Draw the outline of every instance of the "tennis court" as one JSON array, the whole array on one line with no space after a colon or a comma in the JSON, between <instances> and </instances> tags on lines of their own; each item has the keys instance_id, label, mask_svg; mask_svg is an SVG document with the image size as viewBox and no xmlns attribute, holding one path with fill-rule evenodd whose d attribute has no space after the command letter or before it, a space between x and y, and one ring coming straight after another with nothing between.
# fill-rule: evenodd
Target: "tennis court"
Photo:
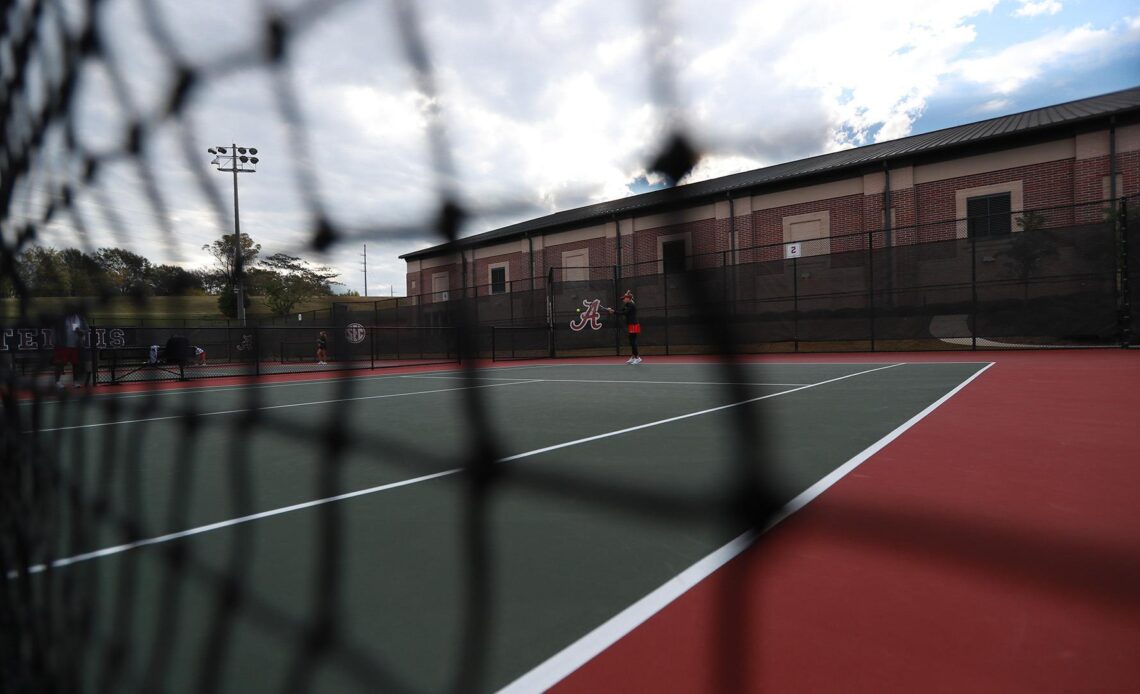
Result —
<instances>
[{"instance_id":1,"label":"tennis court","mask_svg":"<svg viewBox=\"0 0 1140 694\"><path fill-rule=\"evenodd\" d=\"M719 364L676 360L631 367L606 361L546 362L465 372L453 369L329 380L244 384L133 392L98 389L95 396L38 403L35 416L40 445L53 448L76 500L104 499L103 505L60 506L51 569L35 575L86 595L95 609L76 649L83 657L81 680L100 690L148 682L177 691L289 690L290 678L304 672L318 691L441 691L466 681L487 692L515 683L524 690L555 683L520 679L548 660L714 554L723 563L742 547L747 523L737 507L749 480L762 480L786 516L988 368L987 360L919 362L878 357L859 361ZM467 465L486 445L493 445L494 466ZM751 422L754 441L741 441L741 416ZM479 493L493 475L494 493Z\"/></svg>"}]
</instances>

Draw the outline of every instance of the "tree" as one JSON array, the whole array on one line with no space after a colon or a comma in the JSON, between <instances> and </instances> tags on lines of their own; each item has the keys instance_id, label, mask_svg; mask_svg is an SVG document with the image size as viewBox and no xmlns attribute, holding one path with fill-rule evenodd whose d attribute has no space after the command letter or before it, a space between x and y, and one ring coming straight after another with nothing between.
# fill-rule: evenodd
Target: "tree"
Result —
<instances>
[{"instance_id":1,"label":"tree","mask_svg":"<svg viewBox=\"0 0 1140 694\"><path fill-rule=\"evenodd\" d=\"M70 296L70 276L58 250L38 246L27 249L22 255L19 261L19 273L26 285L31 296Z\"/></svg>"},{"instance_id":2,"label":"tree","mask_svg":"<svg viewBox=\"0 0 1140 694\"><path fill-rule=\"evenodd\" d=\"M150 282L151 264L148 259L125 249L115 248L101 248L95 256L95 260L104 273L112 288L122 294L134 294L142 296L154 294L154 289Z\"/></svg>"},{"instance_id":3,"label":"tree","mask_svg":"<svg viewBox=\"0 0 1140 694\"><path fill-rule=\"evenodd\" d=\"M237 315L237 306L236 293L234 290L234 285L227 283L222 286L219 291L217 304L220 312L229 318L236 319ZM251 307L250 292L243 292L244 305L247 310Z\"/></svg>"},{"instance_id":4,"label":"tree","mask_svg":"<svg viewBox=\"0 0 1140 694\"><path fill-rule=\"evenodd\" d=\"M164 264L152 267L150 279L156 295L163 296L175 296L201 294L204 290L202 276L200 271L190 271L177 266Z\"/></svg>"},{"instance_id":5,"label":"tree","mask_svg":"<svg viewBox=\"0 0 1140 694\"><path fill-rule=\"evenodd\" d=\"M77 249L69 248L59 252L60 260L66 268L70 281L69 296L97 296L108 290L109 282L103 268L95 257Z\"/></svg>"},{"instance_id":6,"label":"tree","mask_svg":"<svg viewBox=\"0 0 1140 694\"><path fill-rule=\"evenodd\" d=\"M209 277L204 279L204 286L217 288L219 310L228 317L237 318L237 303L234 288L235 268L234 235L224 235L210 244L201 247L215 259L215 267L209 272ZM252 268L261 248L260 244L256 244L248 234L240 234L240 266L243 276L248 268ZM243 292L244 305L247 310L251 304L248 291Z\"/></svg>"},{"instance_id":7,"label":"tree","mask_svg":"<svg viewBox=\"0 0 1140 694\"><path fill-rule=\"evenodd\" d=\"M210 253L215 260L215 270L228 280L234 276L234 236L230 234L221 237L210 244L205 245L201 248ZM252 268L261 249L260 244L255 243L249 235L242 233L241 238L241 266L243 271L247 271Z\"/></svg>"},{"instance_id":8,"label":"tree","mask_svg":"<svg viewBox=\"0 0 1140 694\"><path fill-rule=\"evenodd\" d=\"M221 293L225 287L229 285L229 278L223 275L219 272L213 269L201 268L192 271L204 292L212 295Z\"/></svg>"},{"instance_id":9,"label":"tree","mask_svg":"<svg viewBox=\"0 0 1140 694\"><path fill-rule=\"evenodd\" d=\"M1033 211L1027 211L1016 221L1021 231L1010 236L1008 247L998 254L1005 257L1006 263L1023 283L1024 300L1028 300L1029 281L1046 260L1058 254L1052 237L1039 234L1045 223L1043 215Z\"/></svg>"},{"instance_id":10,"label":"tree","mask_svg":"<svg viewBox=\"0 0 1140 694\"><path fill-rule=\"evenodd\" d=\"M269 309L276 315L284 315L290 313L297 304L309 298L331 294L331 285L338 274L326 266L311 267L304 261L297 257L282 253L277 253L262 261L255 276L257 287L266 298Z\"/></svg>"}]
</instances>

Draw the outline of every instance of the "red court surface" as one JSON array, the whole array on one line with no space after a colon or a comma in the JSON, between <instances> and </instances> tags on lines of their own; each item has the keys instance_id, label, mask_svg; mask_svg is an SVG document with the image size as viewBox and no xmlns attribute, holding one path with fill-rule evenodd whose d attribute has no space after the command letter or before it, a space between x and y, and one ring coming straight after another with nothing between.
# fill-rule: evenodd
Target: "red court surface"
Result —
<instances>
[{"instance_id":1,"label":"red court surface","mask_svg":"<svg viewBox=\"0 0 1140 694\"><path fill-rule=\"evenodd\" d=\"M558 684L558 692L1140 692L1140 352L1119 350L862 355L863 361L995 361L994 366L814 501L769 532L758 543ZM838 361L859 356L815 355L804 360Z\"/></svg>"}]
</instances>

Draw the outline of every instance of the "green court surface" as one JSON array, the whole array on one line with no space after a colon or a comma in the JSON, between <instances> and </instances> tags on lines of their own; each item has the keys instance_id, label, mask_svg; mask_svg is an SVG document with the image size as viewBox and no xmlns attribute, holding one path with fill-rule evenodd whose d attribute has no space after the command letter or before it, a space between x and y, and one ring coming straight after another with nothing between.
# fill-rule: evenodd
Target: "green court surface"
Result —
<instances>
[{"instance_id":1,"label":"green court surface","mask_svg":"<svg viewBox=\"0 0 1140 694\"><path fill-rule=\"evenodd\" d=\"M986 362L900 363L883 360L872 363L740 364L731 383L717 364L671 362L639 365L552 363L481 370L473 380L459 371L119 394L113 392L37 405L40 444L54 448L78 499L106 498L106 505L69 523L64 507L53 580L69 581L96 606L83 646L86 680L96 689L112 682L154 681L174 691L279 691L306 658L315 659L315 691L442 691L473 675L480 691L492 691L510 684L748 529L725 510L748 472L773 482L784 504L900 428L986 367ZM472 494L473 476L462 468L483 435L490 434L499 473L489 495ZM741 470L740 447L749 436L760 452ZM338 634L338 643L308 648L330 632ZM313 614L330 615L331 623L312 625Z\"/></svg>"}]
</instances>

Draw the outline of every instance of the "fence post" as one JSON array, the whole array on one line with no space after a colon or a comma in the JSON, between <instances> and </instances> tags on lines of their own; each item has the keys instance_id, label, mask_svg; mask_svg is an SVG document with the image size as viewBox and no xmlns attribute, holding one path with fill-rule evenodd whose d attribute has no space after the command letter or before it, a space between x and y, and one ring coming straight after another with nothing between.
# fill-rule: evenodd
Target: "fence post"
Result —
<instances>
[{"instance_id":1,"label":"fence post","mask_svg":"<svg viewBox=\"0 0 1140 694\"><path fill-rule=\"evenodd\" d=\"M612 290L611 294L612 300L616 301L618 296L620 279L620 266L613 266ZM617 324L620 323L620 319L615 318L611 324L613 327L615 356L620 356L621 343L620 340L620 332L617 328Z\"/></svg>"},{"instance_id":2,"label":"fence post","mask_svg":"<svg viewBox=\"0 0 1140 694\"><path fill-rule=\"evenodd\" d=\"M552 265L548 270L546 294L547 294L546 306L548 335L548 354L549 358L554 358L556 353L554 329L554 281L555 269Z\"/></svg>"},{"instance_id":3,"label":"fence post","mask_svg":"<svg viewBox=\"0 0 1140 694\"><path fill-rule=\"evenodd\" d=\"M1120 326L1121 346L1127 348L1131 346L1132 312L1130 281L1129 249L1128 244L1129 236L1127 214L1127 199L1121 198L1119 204L1117 218L1117 226L1119 230L1120 246L1119 262L1121 269L1120 277L1121 281Z\"/></svg>"},{"instance_id":4,"label":"fence post","mask_svg":"<svg viewBox=\"0 0 1140 694\"><path fill-rule=\"evenodd\" d=\"M261 348L260 337L258 327L254 324L253 331L253 353L255 368L255 375L260 376Z\"/></svg>"},{"instance_id":5,"label":"fence post","mask_svg":"<svg viewBox=\"0 0 1140 694\"><path fill-rule=\"evenodd\" d=\"M868 303L870 338L870 347L872 352L876 351L875 314L875 286L874 263L873 232L868 232Z\"/></svg>"},{"instance_id":6,"label":"fence post","mask_svg":"<svg viewBox=\"0 0 1140 694\"><path fill-rule=\"evenodd\" d=\"M978 313L977 286L977 272L976 233L968 225L967 232L969 235L971 254L971 314L969 322L971 335L971 349L976 351L977 347L977 333L978 329L977 325Z\"/></svg>"},{"instance_id":7,"label":"fence post","mask_svg":"<svg viewBox=\"0 0 1140 694\"><path fill-rule=\"evenodd\" d=\"M792 258L793 286L793 335L794 351L799 353L799 342L798 325L799 321L798 296L798 281L799 277L798 268L798 257L794 256Z\"/></svg>"},{"instance_id":8,"label":"fence post","mask_svg":"<svg viewBox=\"0 0 1140 694\"><path fill-rule=\"evenodd\" d=\"M668 274L663 270L661 275L663 286L663 297L665 325L665 352L666 356L670 355L670 319L669 310L668 287Z\"/></svg>"}]
</instances>

